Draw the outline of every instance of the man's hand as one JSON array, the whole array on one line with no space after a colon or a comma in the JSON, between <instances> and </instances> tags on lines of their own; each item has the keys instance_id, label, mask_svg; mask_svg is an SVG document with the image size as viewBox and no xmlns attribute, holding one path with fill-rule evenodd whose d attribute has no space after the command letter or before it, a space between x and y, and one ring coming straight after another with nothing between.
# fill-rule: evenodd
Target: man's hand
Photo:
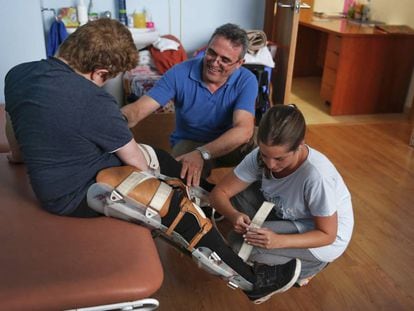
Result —
<instances>
[{"instance_id":1,"label":"man's hand","mask_svg":"<svg viewBox=\"0 0 414 311\"><path fill-rule=\"evenodd\" d=\"M202 170L204 165L204 161L199 151L195 149L195 151L190 152L177 157L176 160L182 162L182 169L180 175L181 179L186 179L187 186L199 186Z\"/></svg>"}]
</instances>

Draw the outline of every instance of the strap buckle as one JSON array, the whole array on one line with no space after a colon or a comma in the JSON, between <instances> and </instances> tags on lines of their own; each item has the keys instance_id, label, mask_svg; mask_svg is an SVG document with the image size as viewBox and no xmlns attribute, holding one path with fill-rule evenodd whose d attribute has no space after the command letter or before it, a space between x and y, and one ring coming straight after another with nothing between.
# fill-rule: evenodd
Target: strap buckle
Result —
<instances>
[{"instance_id":1,"label":"strap buckle","mask_svg":"<svg viewBox=\"0 0 414 311\"><path fill-rule=\"evenodd\" d=\"M123 200L123 196L117 191L115 189L111 192L110 199L113 202L117 202Z\"/></svg>"}]
</instances>

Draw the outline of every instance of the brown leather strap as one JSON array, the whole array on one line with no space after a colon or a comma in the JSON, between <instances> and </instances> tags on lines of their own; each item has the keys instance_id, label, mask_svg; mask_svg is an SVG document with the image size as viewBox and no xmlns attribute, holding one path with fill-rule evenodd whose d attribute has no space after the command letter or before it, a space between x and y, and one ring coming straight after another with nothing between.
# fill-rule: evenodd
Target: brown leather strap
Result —
<instances>
[{"instance_id":1,"label":"brown leather strap","mask_svg":"<svg viewBox=\"0 0 414 311\"><path fill-rule=\"evenodd\" d=\"M175 228L181 220L185 213L185 211L181 210L180 210L176 217L166 232L167 235L171 235Z\"/></svg>"},{"instance_id":2,"label":"brown leather strap","mask_svg":"<svg viewBox=\"0 0 414 311\"><path fill-rule=\"evenodd\" d=\"M171 186L179 188L185 190L187 187L180 179L176 178L172 178L168 180L165 180L165 182Z\"/></svg>"},{"instance_id":3,"label":"brown leather strap","mask_svg":"<svg viewBox=\"0 0 414 311\"><path fill-rule=\"evenodd\" d=\"M189 213L193 215L197 220L197 221L200 226L200 230L195 235L188 245L187 250L192 251L197 243L198 243L203 236L211 230L212 226L211 220L207 218L203 218L194 206L192 202L188 198L184 197L180 204L180 210L176 217L172 223L169 227L166 232L167 235L171 235L175 228L181 220L185 213Z\"/></svg>"},{"instance_id":4,"label":"brown leather strap","mask_svg":"<svg viewBox=\"0 0 414 311\"><path fill-rule=\"evenodd\" d=\"M180 204L180 210L176 217L172 223L169 227L166 233L167 235L171 235L175 228L181 220L185 213L189 212L189 210L188 203L192 204L191 202L187 202L185 198L184 197Z\"/></svg>"},{"instance_id":5,"label":"brown leather strap","mask_svg":"<svg viewBox=\"0 0 414 311\"><path fill-rule=\"evenodd\" d=\"M190 243L190 244L187 249L191 251L194 247L206 233L208 233L212 227L212 223L210 222L206 222L199 232L194 236Z\"/></svg>"}]
</instances>

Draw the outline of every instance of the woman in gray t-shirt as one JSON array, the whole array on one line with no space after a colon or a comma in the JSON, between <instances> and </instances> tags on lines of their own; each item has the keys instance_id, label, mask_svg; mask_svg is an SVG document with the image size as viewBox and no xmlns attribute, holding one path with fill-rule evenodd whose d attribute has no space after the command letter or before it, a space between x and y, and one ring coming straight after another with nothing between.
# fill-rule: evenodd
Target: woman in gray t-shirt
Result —
<instances>
[{"instance_id":1,"label":"woman in gray t-shirt","mask_svg":"<svg viewBox=\"0 0 414 311\"><path fill-rule=\"evenodd\" d=\"M301 285L306 284L308 280L343 253L348 245L351 238L354 223L351 196L340 174L326 156L305 144L304 140L306 125L302 113L293 105L279 105L271 108L264 116L258 130L258 147L254 150L227 176L217 185L211 194L211 204L233 224L234 233L230 235L229 239L234 248L240 248L242 241L254 246L248 260L274 265L283 263L297 257L302 260L302 270L297 284ZM251 221L264 200L271 202L273 207L261 228L252 228Z\"/></svg>"}]
</instances>

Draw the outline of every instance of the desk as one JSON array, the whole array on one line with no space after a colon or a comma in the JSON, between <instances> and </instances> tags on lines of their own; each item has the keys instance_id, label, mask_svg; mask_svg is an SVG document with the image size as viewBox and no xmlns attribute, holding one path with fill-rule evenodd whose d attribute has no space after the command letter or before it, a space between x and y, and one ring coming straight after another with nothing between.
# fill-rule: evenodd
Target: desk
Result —
<instances>
[{"instance_id":1,"label":"desk","mask_svg":"<svg viewBox=\"0 0 414 311\"><path fill-rule=\"evenodd\" d=\"M344 19L337 19L325 21L316 21L311 18L300 20L298 33L294 72L295 77L303 76L322 75L320 94L323 100L329 103L331 107L330 111L331 115L386 113L402 113L414 66L414 34L389 34L371 27L350 23Z\"/></svg>"}]
</instances>

